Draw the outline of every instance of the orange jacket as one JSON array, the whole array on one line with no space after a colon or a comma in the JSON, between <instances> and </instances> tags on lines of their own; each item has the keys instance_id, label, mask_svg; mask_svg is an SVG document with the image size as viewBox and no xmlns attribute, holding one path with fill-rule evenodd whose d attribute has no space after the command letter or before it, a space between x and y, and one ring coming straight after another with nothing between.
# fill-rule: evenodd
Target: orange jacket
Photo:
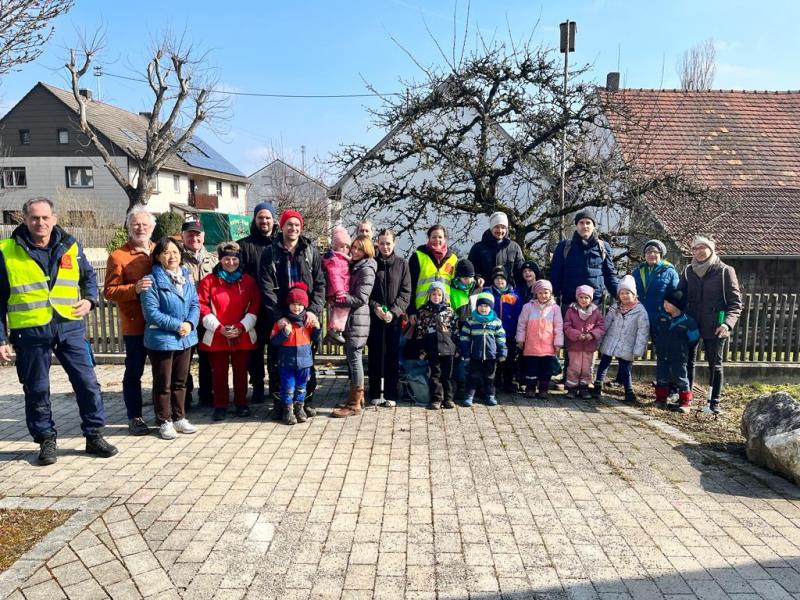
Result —
<instances>
[{"instance_id":1,"label":"orange jacket","mask_svg":"<svg viewBox=\"0 0 800 600\"><path fill-rule=\"evenodd\" d=\"M145 326L138 295L135 289L136 282L143 277L151 273L152 267L152 259L150 254L135 249L129 240L123 246L112 252L107 261L107 266L103 292L105 298L114 302L118 305L121 317L123 335L143 335ZM150 252L156 245L151 241L149 246Z\"/></svg>"}]
</instances>

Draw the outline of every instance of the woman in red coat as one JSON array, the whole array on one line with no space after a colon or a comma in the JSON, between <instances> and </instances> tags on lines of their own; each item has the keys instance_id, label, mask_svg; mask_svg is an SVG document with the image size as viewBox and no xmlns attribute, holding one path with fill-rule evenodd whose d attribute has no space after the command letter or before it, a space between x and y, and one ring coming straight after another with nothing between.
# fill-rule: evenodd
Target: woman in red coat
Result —
<instances>
[{"instance_id":1,"label":"woman in red coat","mask_svg":"<svg viewBox=\"0 0 800 600\"><path fill-rule=\"evenodd\" d=\"M254 278L242 272L240 248L236 242L224 242L218 246L219 264L200 283L198 290L201 320L206 332L200 341L200 348L208 353L211 364L214 406L213 419L219 421L225 418L229 402L228 371L230 363L233 367L234 397L237 417L250 416L247 400L247 367L250 354L256 346L257 333L254 329L260 304L259 291Z\"/></svg>"}]
</instances>

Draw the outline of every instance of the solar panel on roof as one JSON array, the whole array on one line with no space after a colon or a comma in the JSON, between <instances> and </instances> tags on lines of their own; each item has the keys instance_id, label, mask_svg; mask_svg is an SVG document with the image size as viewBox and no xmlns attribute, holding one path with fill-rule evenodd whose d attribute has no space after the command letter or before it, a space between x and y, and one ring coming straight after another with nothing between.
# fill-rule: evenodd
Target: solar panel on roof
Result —
<instances>
[{"instance_id":1,"label":"solar panel on roof","mask_svg":"<svg viewBox=\"0 0 800 600\"><path fill-rule=\"evenodd\" d=\"M192 166L224 173L232 174L244 177L244 174L241 172L216 151L197 136L193 136L185 149L178 153L181 159Z\"/></svg>"}]
</instances>

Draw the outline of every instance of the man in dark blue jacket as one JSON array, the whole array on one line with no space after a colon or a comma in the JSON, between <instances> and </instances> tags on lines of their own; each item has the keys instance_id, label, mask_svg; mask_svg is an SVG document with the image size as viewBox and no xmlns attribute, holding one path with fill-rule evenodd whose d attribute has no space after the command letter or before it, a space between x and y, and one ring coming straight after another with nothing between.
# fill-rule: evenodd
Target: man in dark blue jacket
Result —
<instances>
[{"instance_id":1,"label":"man in dark blue jacket","mask_svg":"<svg viewBox=\"0 0 800 600\"><path fill-rule=\"evenodd\" d=\"M51 410L49 372L53 352L69 376L79 407L87 453L107 458L117 453L117 449L106 442L99 432L106 422L99 384L95 376L93 355L85 336L83 317L96 306L98 294L95 273L76 240L57 225L53 202L46 198L34 198L22 205L24 223L15 229L10 239L0 241L0 324L8 320L10 336L0 326L0 361L11 361L13 348L16 353L16 369L25 394L26 420L29 431L35 441L40 444L39 464L48 465L56 462L56 431Z\"/></svg>"}]
</instances>

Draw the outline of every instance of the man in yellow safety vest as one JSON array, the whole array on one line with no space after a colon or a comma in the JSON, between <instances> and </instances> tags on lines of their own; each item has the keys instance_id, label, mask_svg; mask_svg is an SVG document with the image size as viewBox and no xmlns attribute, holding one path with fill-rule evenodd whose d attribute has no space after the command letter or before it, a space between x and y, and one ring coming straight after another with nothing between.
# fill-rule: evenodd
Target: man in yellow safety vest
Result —
<instances>
[{"instance_id":1,"label":"man in yellow safety vest","mask_svg":"<svg viewBox=\"0 0 800 600\"><path fill-rule=\"evenodd\" d=\"M0 327L0 361L8 362L16 352L16 370L24 390L27 427L34 440L40 444L39 464L48 465L56 462L56 431L51 410L49 372L53 352L69 376L78 404L87 453L106 458L117 454L117 449L105 440L100 432L105 423L104 408L90 345L86 339L83 317L94 308L98 294L95 273L77 241L59 226L52 201L46 198L32 198L23 205L23 223L14 230L10 238L0 241L0 322L4 325L7 319L10 335L6 334L5 326Z\"/></svg>"}]
</instances>

